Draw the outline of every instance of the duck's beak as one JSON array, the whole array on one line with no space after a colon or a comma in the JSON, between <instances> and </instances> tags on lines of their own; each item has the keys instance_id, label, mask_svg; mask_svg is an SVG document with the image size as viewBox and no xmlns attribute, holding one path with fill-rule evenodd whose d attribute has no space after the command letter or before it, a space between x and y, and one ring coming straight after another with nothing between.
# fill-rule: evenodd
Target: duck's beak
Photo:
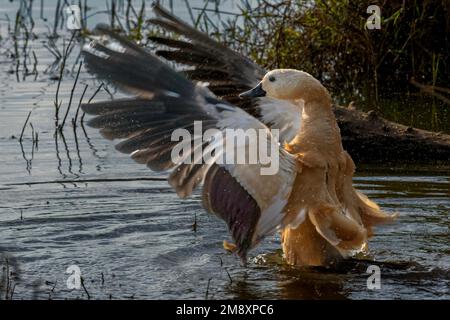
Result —
<instances>
[{"instance_id":1,"label":"duck's beak","mask_svg":"<svg viewBox=\"0 0 450 320\"><path fill-rule=\"evenodd\" d=\"M260 82L256 87L240 94L239 97L244 98L251 98L262 97L266 95L266 93L263 89L262 87L262 83Z\"/></svg>"}]
</instances>

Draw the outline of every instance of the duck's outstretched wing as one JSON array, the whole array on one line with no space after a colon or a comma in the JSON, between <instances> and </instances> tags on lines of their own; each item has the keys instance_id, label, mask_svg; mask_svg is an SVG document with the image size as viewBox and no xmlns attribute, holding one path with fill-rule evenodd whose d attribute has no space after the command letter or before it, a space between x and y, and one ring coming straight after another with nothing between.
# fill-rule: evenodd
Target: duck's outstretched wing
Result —
<instances>
[{"instance_id":1,"label":"duck's outstretched wing","mask_svg":"<svg viewBox=\"0 0 450 320\"><path fill-rule=\"evenodd\" d=\"M156 171L172 170L168 181L181 197L189 196L196 187L203 182L203 201L205 208L216 214L226 222L237 245L239 255L244 259L248 250L264 236L274 231L283 221L283 209L288 199L297 171L297 165L293 157L279 146L278 140L264 124L241 109L217 98L205 87L194 84L162 62L157 57L111 31L106 26L97 26L96 39L85 46L83 52L85 63L89 71L127 91L136 94L135 98L93 103L81 106L86 113L96 115L88 124L99 129L107 139L125 139L115 146L119 151L130 154L132 158ZM233 150L217 148L220 138L227 129L259 130L258 142L249 143L248 138L237 142ZM265 151L270 150L271 157L265 166L258 161L254 164L232 164L225 160L232 154L233 158L254 147ZM173 141L173 134L175 129L186 129L192 139ZM207 133L210 128L210 140L200 140L199 134ZM201 132L195 132L194 120L201 122ZM187 146L187 153L174 158L179 152ZM210 156L209 161L200 161L205 155ZM191 163L187 163L186 158L191 159Z\"/></svg>"},{"instance_id":2,"label":"duck's outstretched wing","mask_svg":"<svg viewBox=\"0 0 450 320\"><path fill-rule=\"evenodd\" d=\"M265 97L257 99L239 99L239 94L252 88L262 79L267 71L248 58L223 45L174 16L157 4L153 7L158 18L148 20L154 24L181 37L174 38L153 36L149 39L167 48L156 51L156 55L163 57L168 60L182 64L190 67L183 72L190 80L206 82L210 90L220 98L240 107L250 114L256 117L270 128L280 129L280 140L288 142L296 135L300 127L301 111L296 104L281 100Z\"/></svg>"}]
</instances>

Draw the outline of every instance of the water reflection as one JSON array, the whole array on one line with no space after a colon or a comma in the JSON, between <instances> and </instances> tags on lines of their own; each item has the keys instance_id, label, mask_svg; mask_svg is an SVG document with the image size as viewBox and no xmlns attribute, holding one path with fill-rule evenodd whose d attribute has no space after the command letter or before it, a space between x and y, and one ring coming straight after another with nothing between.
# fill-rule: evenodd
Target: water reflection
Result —
<instances>
[{"instance_id":1,"label":"water reflection","mask_svg":"<svg viewBox=\"0 0 450 320\"><path fill-rule=\"evenodd\" d=\"M15 291L17 285L20 280L20 276L21 272L19 263L17 259L13 255L9 254L6 250L0 247L0 299L13 300Z\"/></svg>"},{"instance_id":2,"label":"water reflection","mask_svg":"<svg viewBox=\"0 0 450 320\"><path fill-rule=\"evenodd\" d=\"M83 174L83 163L80 151L80 149L77 134L77 127L75 126L74 125L73 130L74 137L76 152L78 160L78 172L79 174Z\"/></svg>"},{"instance_id":3,"label":"water reflection","mask_svg":"<svg viewBox=\"0 0 450 320\"><path fill-rule=\"evenodd\" d=\"M264 261L242 268L237 260L218 267L218 261L194 257L197 264L177 265L176 260L194 243L200 244L198 256L221 254L220 245L204 245L217 242L218 232L226 232L222 224L202 212L198 217L196 238L191 238L192 220L199 207L198 202L191 208L166 187L165 179L154 178L146 168L135 165L126 157L114 152L110 142L102 140L97 132L85 130L83 113L78 119L79 126L53 135L54 99L63 53L68 44L60 37L26 44L19 38L2 42L4 74L0 79L0 91L5 120L1 125L3 147L1 175L5 186L0 186L0 228L1 242L10 249L13 244L17 246L14 250L29 281L21 282L16 298L71 298L78 294L64 291L64 270L74 257L81 260L86 277L96 277L105 269L115 270L116 274L125 274L121 287L105 286L116 298L126 291L144 298L166 298L168 290L174 298L204 298L208 280L211 276L209 298L274 299L338 299L383 297L408 298L448 298L450 285L449 232L450 193L448 171L432 172L436 167L399 173L377 167L369 169L365 175L356 179L356 185L388 211L400 211L399 223L381 228L373 239L373 257L364 261L348 261L333 269L309 268L292 268L282 264L278 241L268 244L262 252L275 252L263 256ZM379 265L383 271L383 291L370 293L365 286L369 264ZM40 108L33 116L34 129L26 125L26 138L19 144L14 140L9 148L11 134L21 128L33 102ZM87 93L96 89L89 102L98 94L112 99L113 91L93 80ZM61 82L61 100L68 101L74 78L69 75ZM66 72L74 71L78 58L75 48ZM170 254L172 258L165 264L160 255L179 247L183 249ZM93 297L105 297L106 292L90 287ZM26 208L25 218L20 222L17 211L13 208ZM31 143L39 129L41 134L39 145ZM42 92L41 100L28 96L30 92ZM31 68L31 61L37 78L26 77ZM82 73L79 80L92 81L88 75ZM34 55L33 60L24 59L31 51ZM86 86L80 87L76 95L81 95ZM154 265L162 265L156 272ZM173 281L166 278L173 273ZM373 259L394 262L378 262Z\"/></svg>"},{"instance_id":4,"label":"water reflection","mask_svg":"<svg viewBox=\"0 0 450 320\"><path fill-rule=\"evenodd\" d=\"M345 282L343 277L332 273L329 274L321 272L317 270L290 270L292 271L282 272L281 276L285 279L279 282L280 292L281 298L286 299L291 299L314 300L318 299L333 300L339 300L348 299L349 290L344 287Z\"/></svg>"},{"instance_id":5,"label":"water reflection","mask_svg":"<svg viewBox=\"0 0 450 320\"><path fill-rule=\"evenodd\" d=\"M26 153L24 149L23 143L24 142L19 140L19 142L21 150L22 158L25 160L26 164L26 170L30 176L31 172L32 166L32 161L34 157L34 145L33 143L32 155L31 153L31 158L28 158Z\"/></svg>"},{"instance_id":6,"label":"water reflection","mask_svg":"<svg viewBox=\"0 0 450 320\"><path fill-rule=\"evenodd\" d=\"M233 283L223 283L223 290L227 295L237 299L265 299L269 298L307 300L335 300L352 299L364 292L380 298L392 297L401 293L391 292L387 289L381 290L370 290L367 286L367 279L372 274L367 272L370 266L378 266L381 271L381 280L382 286L388 287L393 283L405 283L411 293L419 291L433 293L435 297L445 297L449 292L445 287L449 284L442 283L442 279L449 279L450 270L439 268L429 269L416 262L410 261L377 261L372 259L358 258L346 259L331 267L295 267L287 265L283 262L281 250L277 250L272 253L260 255L255 259L255 264L246 269L233 273ZM443 286L438 289L440 281Z\"/></svg>"}]
</instances>

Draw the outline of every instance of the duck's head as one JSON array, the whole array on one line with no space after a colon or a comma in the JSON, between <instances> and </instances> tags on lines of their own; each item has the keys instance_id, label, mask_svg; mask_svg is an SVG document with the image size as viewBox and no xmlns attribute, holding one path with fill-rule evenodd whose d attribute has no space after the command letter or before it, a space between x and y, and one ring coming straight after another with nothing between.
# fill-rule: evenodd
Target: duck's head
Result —
<instances>
[{"instance_id":1,"label":"duck's head","mask_svg":"<svg viewBox=\"0 0 450 320\"><path fill-rule=\"evenodd\" d=\"M304 100L306 103L315 100L329 99L329 95L327 90L319 81L309 74L305 72L293 69L275 69L266 74L258 85L252 89L241 94L240 97L246 97L253 98L266 96L283 100Z\"/></svg>"}]
</instances>

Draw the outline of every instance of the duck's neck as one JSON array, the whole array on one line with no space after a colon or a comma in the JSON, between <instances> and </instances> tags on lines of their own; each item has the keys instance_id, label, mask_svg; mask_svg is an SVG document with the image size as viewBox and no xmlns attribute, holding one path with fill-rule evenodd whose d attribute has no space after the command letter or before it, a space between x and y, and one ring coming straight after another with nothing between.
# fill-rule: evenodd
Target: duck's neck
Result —
<instances>
[{"instance_id":1,"label":"duck's neck","mask_svg":"<svg viewBox=\"0 0 450 320\"><path fill-rule=\"evenodd\" d=\"M297 152L302 152L305 148L312 148L325 151L328 150L332 152L338 150L342 150L342 145L339 127L338 127L331 105L331 99L323 99L319 100L305 101L303 106L301 126L299 132L290 144L292 151Z\"/></svg>"}]
</instances>

